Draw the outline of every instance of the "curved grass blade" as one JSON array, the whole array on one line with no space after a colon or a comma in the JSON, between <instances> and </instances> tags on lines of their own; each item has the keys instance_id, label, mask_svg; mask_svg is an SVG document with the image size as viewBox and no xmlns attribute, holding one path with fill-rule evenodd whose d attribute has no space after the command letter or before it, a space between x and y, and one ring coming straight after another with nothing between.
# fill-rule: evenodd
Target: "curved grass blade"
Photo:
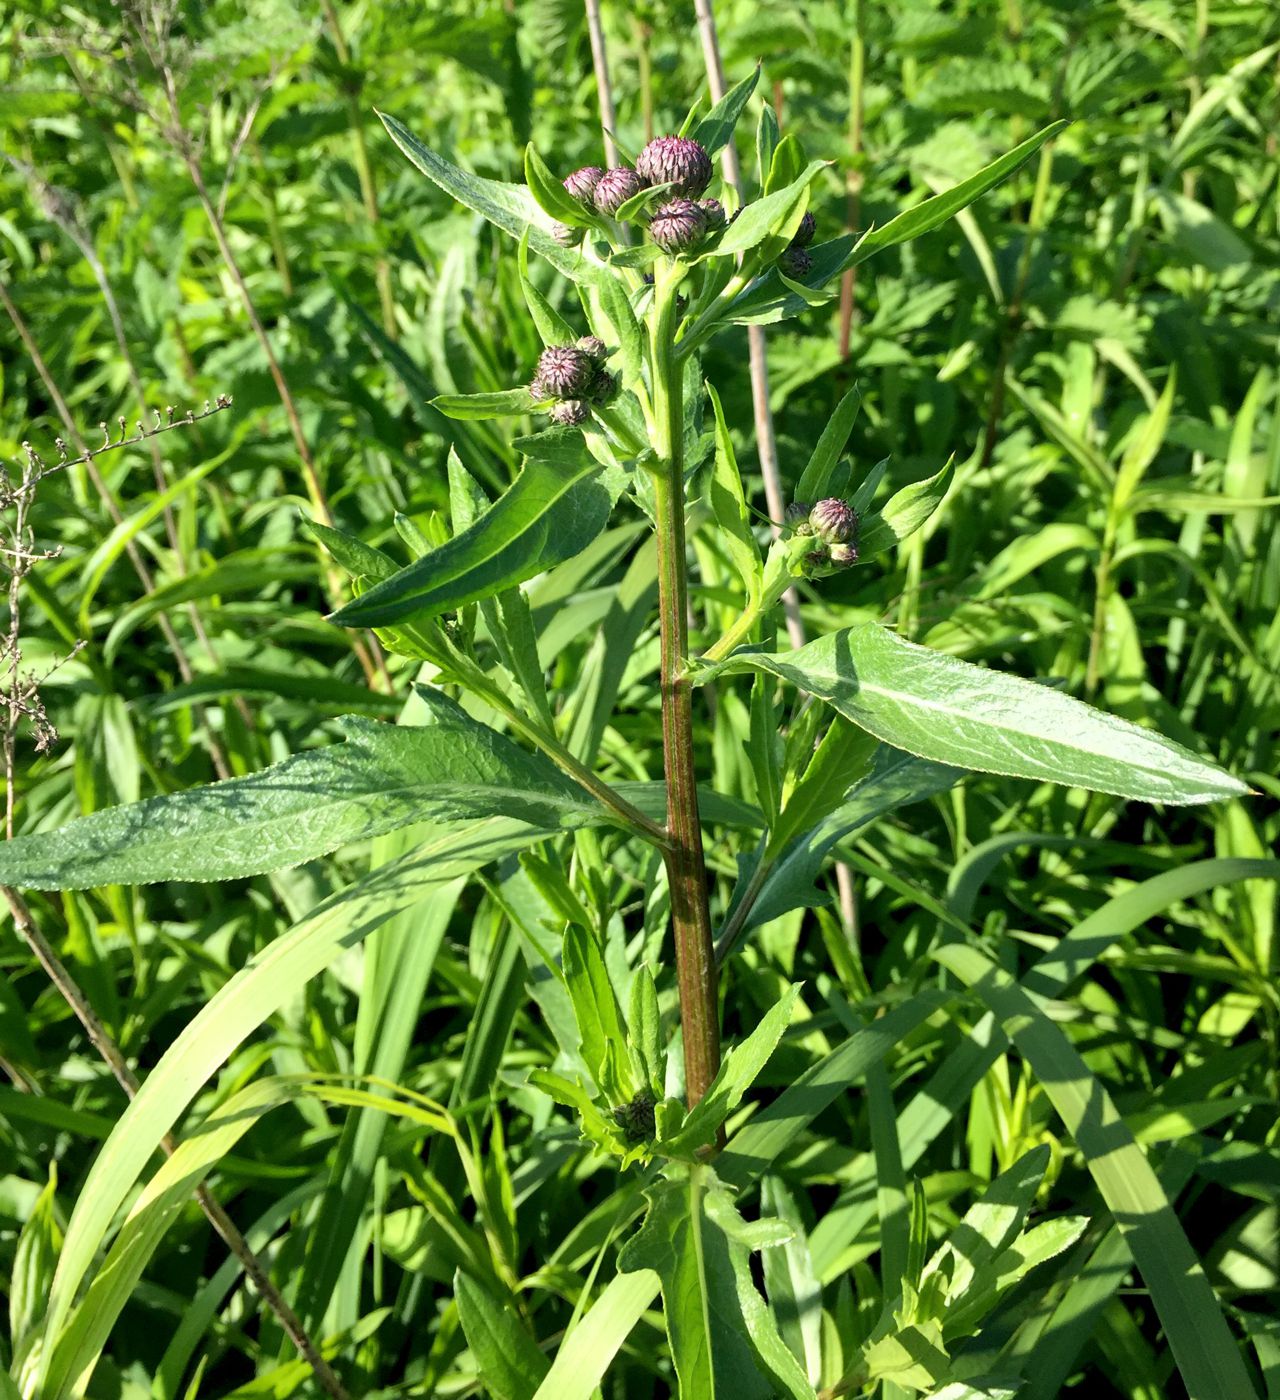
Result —
<instances>
[{"instance_id":1,"label":"curved grass blade","mask_svg":"<svg viewBox=\"0 0 1280 1400\"><path fill-rule=\"evenodd\" d=\"M550 1370L535 1393L534 1400L591 1400L621 1346L659 1293L660 1281L656 1271L641 1269L616 1276L561 1345Z\"/></svg>"}]
</instances>

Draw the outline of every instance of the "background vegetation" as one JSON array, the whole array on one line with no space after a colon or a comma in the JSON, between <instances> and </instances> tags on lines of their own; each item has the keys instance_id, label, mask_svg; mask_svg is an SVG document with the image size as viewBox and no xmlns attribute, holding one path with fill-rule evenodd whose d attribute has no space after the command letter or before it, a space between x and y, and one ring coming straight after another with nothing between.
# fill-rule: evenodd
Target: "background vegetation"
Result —
<instances>
[{"instance_id":1,"label":"background vegetation","mask_svg":"<svg viewBox=\"0 0 1280 1400\"><path fill-rule=\"evenodd\" d=\"M1276 753L1280 651L1280 418L1275 367L1280 296L1280 18L1267 2L816 3L786 11L740 0L717 7L731 81L763 59L762 96L830 169L815 205L822 237L882 221L1063 115L1075 125L958 221L861 269L841 299L768 334L771 393L784 476L792 476L852 381L864 396L852 443L855 477L887 458L885 492L958 461L947 508L885 564L806 587L802 612L811 635L873 616L938 649L1041 677L1202 749L1258 789L1251 800L1173 811L998 778L978 778L846 840L854 899L791 910L752 934L723 981L725 1034L748 1031L791 981L803 981L810 1018L792 1028L761 1083L766 1098L869 1016L944 975L923 955L956 922L1007 971L1019 975L1084 921L1103 944L1084 976L1034 986L1142 1144L1207 1271L1263 1394L1280 1395L1275 884L1262 865L1280 830ZM18 2L0 20L5 162L0 168L0 454L19 475L28 441L47 466L142 419L234 400L194 426L45 477L28 516L38 558L20 595L21 675L44 676L41 697L9 705L16 832L264 765L335 738L334 716L399 712L413 672L323 619L343 595L299 521L326 511L349 533L394 549L394 511L433 531L450 443L492 491L510 480L517 457L491 424L446 422L425 400L523 383L538 353L512 246L409 168L381 129L375 106L478 174L517 180L529 138L561 173L601 158L597 93L578 2L183 6L165 40L166 74L125 43L117 9ZM554 1062L561 1005L537 971L539 934L579 917L606 931L615 969L664 958L661 865L613 858L578 836L570 889L537 857L503 862L333 962L241 1047L192 1108L194 1122L257 1075L367 1071L448 1104L463 1125L460 1151L417 1126L305 1095L270 1115L218 1163L212 1186L359 1393L427 1395L494 1389L459 1327L454 1270L481 1284L548 1346L595 1297L643 1205L634 1181L582 1150L571 1121L527 1085L528 1070ZM917 1026L779 1157L764 1194L808 1238L812 1263L767 1264L765 1287L794 1310L786 1340L832 1386L864 1336L906 1212L939 1239L987 1182L1036 1143L1052 1149L1040 1206L1089 1218L1080 1242L1001 1312L1012 1365L1037 1356L1018 1395L1183 1396L1161 1324L1041 1076L1006 1042L972 1086L945 1077L962 1045L993 1034L963 1002ZM232 885L120 887L37 898L35 915L140 1077L234 971L360 867L359 853ZM124 1098L14 929L0 930L0 1275L14 1278L4 1362L37 1321L60 1226ZM313 1384L194 1205L175 1224L113 1332L93 1395L305 1395ZM616 779L659 777L653 557L623 515L597 543L529 589L556 693ZM622 142L675 129L705 80L687 5L652 1L604 9ZM746 690L701 713L706 783L751 803ZM756 460L744 334L728 333L706 352L745 471ZM633 1331L604 1388L609 1397L666 1394L668 1363L652 1316ZM700 534L695 620L712 638L723 624L716 541ZM724 826L709 846L723 912L745 838ZM566 291L543 267L533 274L561 307Z\"/></svg>"}]
</instances>

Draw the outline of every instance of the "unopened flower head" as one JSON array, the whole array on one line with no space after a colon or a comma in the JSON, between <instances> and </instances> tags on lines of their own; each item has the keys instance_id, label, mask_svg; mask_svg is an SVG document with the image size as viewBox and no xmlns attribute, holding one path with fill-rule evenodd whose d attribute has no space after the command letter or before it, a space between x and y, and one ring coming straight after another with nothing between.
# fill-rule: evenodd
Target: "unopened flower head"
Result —
<instances>
[{"instance_id":1,"label":"unopened flower head","mask_svg":"<svg viewBox=\"0 0 1280 1400\"><path fill-rule=\"evenodd\" d=\"M600 167L586 166L574 171L564 179L563 184L569 194L586 204L591 204L596 189L605 172Z\"/></svg>"},{"instance_id":2,"label":"unopened flower head","mask_svg":"<svg viewBox=\"0 0 1280 1400\"><path fill-rule=\"evenodd\" d=\"M666 136L650 141L641 151L636 163L637 172L651 184L674 184L676 193L692 199L702 194L711 182L713 169L710 157L701 144L692 139L675 136Z\"/></svg>"},{"instance_id":3,"label":"unopened flower head","mask_svg":"<svg viewBox=\"0 0 1280 1400\"><path fill-rule=\"evenodd\" d=\"M632 1145L652 1140L656 1131L654 1098L647 1092L642 1090L630 1103L616 1107L612 1111L614 1119L621 1129L627 1142Z\"/></svg>"},{"instance_id":4,"label":"unopened flower head","mask_svg":"<svg viewBox=\"0 0 1280 1400\"><path fill-rule=\"evenodd\" d=\"M784 513L784 522L795 534L808 535L813 533L812 527L809 522L811 508L807 503L795 501L787 506Z\"/></svg>"},{"instance_id":5,"label":"unopened flower head","mask_svg":"<svg viewBox=\"0 0 1280 1400\"><path fill-rule=\"evenodd\" d=\"M828 549L829 558L833 565L841 567L851 566L858 561L859 553L856 543L850 542L832 543Z\"/></svg>"},{"instance_id":6,"label":"unopened flower head","mask_svg":"<svg viewBox=\"0 0 1280 1400\"><path fill-rule=\"evenodd\" d=\"M728 221L724 207L718 199L708 198L699 202L705 216L708 232L715 232L725 227Z\"/></svg>"},{"instance_id":7,"label":"unopened flower head","mask_svg":"<svg viewBox=\"0 0 1280 1400\"><path fill-rule=\"evenodd\" d=\"M706 219L702 208L692 200L680 198L665 202L654 214L650 223L649 231L654 243L668 253L684 252L696 246L704 237L706 230Z\"/></svg>"},{"instance_id":8,"label":"unopened flower head","mask_svg":"<svg viewBox=\"0 0 1280 1400\"><path fill-rule=\"evenodd\" d=\"M791 247L800 249L807 248L812 242L816 233L816 219L812 211L806 211L792 240Z\"/></svg>"},{"instance_id":9,"label":"unopened flower head","mask_svg":"<svg viewBox=\"0 0 1280 1400\"><path fill-rule=\"evenodd\" d=\"M827 498L814 505L809 514L809 522L815 534L829 544L843 543L856 538L859 521L856 511L843 500L836 498Z\"/></svg>"},{"instance_id":10,"label":"unopened flower head","mask_svg":"<svg viewBox=\"0 0 1280 1400\"><path fill-rule=\"evenodd\" d=\"M811 271L813 263L812 258L806 249L795 246L789 246L783 253L778 261L778 265L782 272L793 279L804 277Z\"/></svg>"},{"instance_id":11,"label":"unopened flower head","mask_svg":"<svg viewBox=\"0 0 1280 1400\"><path fill-rule=\"evenodd\" d=\"M589 355L575 345L548 346L540 356L530 392L536 397L551 397L561 399L571 399L580 395L590 384L596 368ZM543 390L541 396L535 392L535 386Z\"/></svg>"},{"instance_id":12,"label":"unopened flower head","mask_svg":"<svg viewBox=\"0 0 1280 1400\"><path fill-rule=\"evenodd\" d=\"M607 404L615 395L617 388L617 381L614 375L602 369L595 374L588 391L588 396L591 402L597 404Z\"/></svg>"},{"instance_id":13,"label":"unopened flower head","mask_svg":"<svg viewBox=\"0 0 1280 1400\"><path fill-rule=\"evenodd\" d=\"M611 168L604 174L595 187L593 196L596 207L602 213L612 216L628 201L647 187L647 182L634 170L626 166Z\"/></svg>"},{"instance_id":14,"label":"unopened flower head","mask_svg":"<svg viewBox=\"0 0 1280 1400\"><path fill-rule=\"evenodd\" d=\"M577 348L582 351L597 365L603 365L609 353L608 347L603 340L594 335L588 335L580 338L576 343Z\"/></svg>"},{"instance_id":15,"label":"unopened flower head","mask_svg":"<svg viewBox=\"0 0 1280 1400\"><path fill-rule=\"evenodd\" d=\"M570 426L577 426L587 421L590 415L589 405L581 399L567 399L554 403L548 411L550 420L557 425Z\"/></svg>"},{"instance_id":16,"label":"unopened flower head","mask_svg":"<svg viewBox=\"0 0 1280 1400\"><path fill-rule=\"evenodd\" d=\"M573 247L580 243L583 235L583 230L557 221L551 226L551 235L557 244L566 248Z\"/></svg>"}]
</instances>

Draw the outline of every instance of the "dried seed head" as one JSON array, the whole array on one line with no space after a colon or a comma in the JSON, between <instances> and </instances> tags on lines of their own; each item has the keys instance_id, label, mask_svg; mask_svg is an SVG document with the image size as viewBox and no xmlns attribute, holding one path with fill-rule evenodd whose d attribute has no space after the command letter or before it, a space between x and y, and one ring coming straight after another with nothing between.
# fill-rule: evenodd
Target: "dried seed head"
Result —
<instances>
[{"instance_id":1,"label":"dried seed head","mask_svg":"<svg viewBox=\"0 0 1280 1400\"><path fill-rule=\"evenodd\" d=\"M530 393L537 397L551 397L561 399L575 398L587 389L595 373L595 366L589 356L581 349L573 345L547 347L540 356ZM534 393L535 384L544 391L541 395Z\"/></svg>"},{"instance_id":2,"label":"dried seed head","mask_svg":"<svg viewBox=\"0 0 1280 1400\"><path fill-rule=\"evenodd\" d=\"M630 167L623 166L610 169L601 178L595 187L593 196L596 207L600 212L610 216L614 215L623 204L647 187L647 182Z\"/></svg>"},{"instance_id":3,"label":"dried seed head","mask_svg":"<svg viewBox=\"0 0 1280 1400\"><path fill-rule=\"evenodd\" d=\"M845 502L837 498L828 498L818 502L810 511L809 522L817 536L829 544L844 543L856 537L859 521L857 513Z\"/></svg>"},{"instance_id":4,"label":"dried seed head","mask_svg":"<svg viewBox=\"0 0 1280 1400\"><path fill-rule=\"evenodd\" d=\"M598 366L603 364L607 358L609 351L604 341L595 335L587 335L579 339L576 343L577 348L581 350Z\"/></svg>"},{"instance_id":5,"label":"dried seed head","mask_svg":"<svg viewBox=\"0 0 1280 1400\"><path fill-rule=\"evenodd\" d=\"M563 184L568 193L585 204L590 205L597 187L605 172L599 167L590 166L580 168L572 172L563 180Z\"/></svg>"},{"instance_id":6,"label":"dried seed head","mask_svg":"<svg viewBox=\"0 0 1280 1400\"><path fill-rule=\"evenodd\" d=\"M806 211L792 240L791 247L799 249L807 248L812 242L816 233L816 219L812 211Z\"/></svg>"},{"instance_id":7,"label":"dried seed head","mask_svg":"<svg viewBox=\"0 0 1280 1400\"><path fill-rule=\"evenodd\" d=\"M581 399L567 399L554 403L549 410L549 418L555 424L565 426L577 426L587 421L590 415L589 405Z\"/></svg>"},{"instance_id":8,"label":"dried seed head","mask_svg":"<svg viewBox=\"0 0 1280 1400\"><path fill-rule=\"evenodd\" d=\"M778 265L782 272L793 279L803 278L812 270L812 257L805 248L790 245L783 253L778 261Z\"/></svg>"},{"instance_id":9,"label":"dried seed head","mask_svg":"<svg viewBox=\"0 0 1280 1400\"><path fill-rule=\"evenodd\" d=\"M718 199L708 198L699 202L705 218L708 232L716 232L725 227L728 221L724 207Z\"/></svg>"},{"instance_id":10,"label":"dried seed head","mask_svg":"<svg viewBox=\"0 0 1280 1400\"><path fill-rule=\"evenodd\" d=\"M706 231L706 218L700 206L692 200L681 198L665 202L654 214L650 222L649 231L654 242L667 253L679 253L691 249L703 239Z\"/></svg>"},{"instance_id":11,"label":"dried seed head","mask_svg":"<svg viewBox=\"0 0 1280 1400\"><path fill-rule=\"evenodd\" d=\"M692 199L702 194L711 182L713 169L710 157L702 145L692 139L675 136L665 136L651 141L643 148L636 162L636 170L646 181L654 185L672 183L676 193Z\"/></svg>"}]
</instances>

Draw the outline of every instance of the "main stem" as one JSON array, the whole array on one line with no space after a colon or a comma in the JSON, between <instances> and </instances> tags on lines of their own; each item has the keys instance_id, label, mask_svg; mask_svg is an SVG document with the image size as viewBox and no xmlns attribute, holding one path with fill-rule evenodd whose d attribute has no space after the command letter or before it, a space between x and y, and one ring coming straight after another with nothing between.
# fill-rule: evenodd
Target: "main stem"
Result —
<instances>
[{"instance_id":1,"label":"main stem","mask_svg":"<svg viewBox=\"0 0 1280 1400\"><path fill-rule=\"evenodd\" d=\"M692 685L687 673L688 660L686 550L684 518L682 369L674 353L678 276L670 266L656 267L655 302L650 334L653 405L653 444L658 460L654 473L657 539L661 649L660 681L669 845L664 852L668 875L682 1021L687 1098L690 1108L705 1095L720 1065L717 978L696 785L692 716Z\"/></svg>"}]
</instances>

